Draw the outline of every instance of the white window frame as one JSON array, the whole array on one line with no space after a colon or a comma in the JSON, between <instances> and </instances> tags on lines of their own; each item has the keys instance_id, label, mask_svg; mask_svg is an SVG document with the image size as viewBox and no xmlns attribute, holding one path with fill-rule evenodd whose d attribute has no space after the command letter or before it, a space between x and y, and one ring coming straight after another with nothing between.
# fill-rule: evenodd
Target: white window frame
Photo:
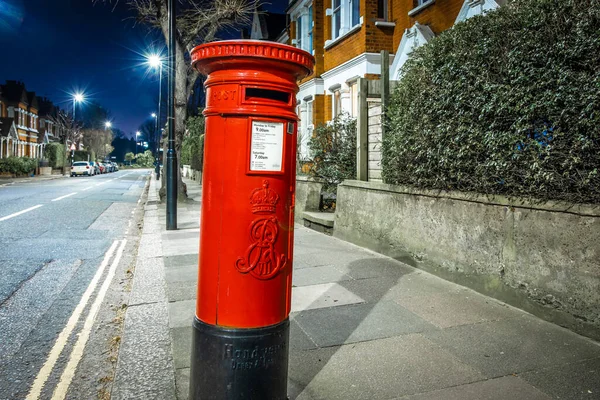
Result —
<instances>
[{"instance_id":1,"label":"white window frame","mask_svg":"<svg viewBox=\"0 0 600 400\"><path fill-rule=\"evenodd\" d=\"M313 42L312 38L314 23L312 16L308 14L312 12L312 3L308 3L299 9L292 17L296 24L296 31L295 38L292 42L295 46L312 54L313 52ZM310 23L312 19L312 24Z\"/></svg>"},{"instance_id":2,"label":"white window frame","mask_svg":"<svg viewBox=\"0 0 600 400\"><path fill-rule=\"evenodd\" d=\"M325 48L327 48L343 38L343 37L360 29L363 22L363 18L361 15L360 0L339 0L339 6L335 8L335 2L338 0L331 0L331 8L326 9L326 15L331 18L331 38L325 42ZM339 13L340 27L337 26L336 17Z\"/></svg>"},{"instance_id":3,"label":"white window frame","mask_svg":"<svg viewBox=\"0 0 600 400\"><path fill-rule=\"evenodd\" d=\"M342 26L344 25L342 15L343 6L346 0L336 0L332 0L331 7L331 23L332 35L331 39L334 40L343 35ZM337 18L335 16L339 15L339 27L338 25ZM335 1L339 1L339 4L336 8Z\"/></svg>"},{"instance_id":4,"label":"white window frame","mask_svg":"<svg viewBox=\"0 0 600 400\"><path fill-rule=\"evenodd\" d=\"M312 54L314 54L313 38L314 24L313 10L313 6L314 5L310 4L307 9L308 9L307 14L307 27L306 42L306 46L305 50Z\"/></svg>"},{"instance_id":5,"label":"white window frame","mask_svg":"<svg viewBox=\"0 0 600 400\"><path fill-rule=\"evenodd\" d=\"M378 9L378 20L383 21L388 21L389 15L389 0L380 0L381 2L381 9ZM379 18L379 13L380 11L383 15Z\"/></svg>"}]
</instances>

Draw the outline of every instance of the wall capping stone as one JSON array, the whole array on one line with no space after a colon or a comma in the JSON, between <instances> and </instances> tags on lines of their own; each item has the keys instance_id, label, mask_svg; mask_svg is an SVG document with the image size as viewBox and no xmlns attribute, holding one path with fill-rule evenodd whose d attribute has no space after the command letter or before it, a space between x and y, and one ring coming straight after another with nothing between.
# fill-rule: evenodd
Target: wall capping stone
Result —
<instances>
[{"instance_id":1,"label":"wall capping stone","mask_svg":"<svg viewBox=\"0 0 600 400\"><path fill-rule=\"evenodd\" d=\"M378 191L437 198L443 198L492 205L553 212L567 213L584 216L595 217L600 217L600 205L580 203L575 204L571 203L556 201L543 201L518 197L512 198L500 195L488 195L472 192L449 191L421 189L408 186L387 184L379 182L370 182L351 180L345 180L339 185Z\"/></svg>"}]
</instances>

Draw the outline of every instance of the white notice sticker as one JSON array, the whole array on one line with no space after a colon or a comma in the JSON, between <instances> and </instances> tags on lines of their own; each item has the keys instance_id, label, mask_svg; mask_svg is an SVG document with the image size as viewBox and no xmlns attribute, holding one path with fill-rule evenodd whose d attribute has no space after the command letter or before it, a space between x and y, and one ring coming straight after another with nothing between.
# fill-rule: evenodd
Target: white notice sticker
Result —
<instances>
[{"instance_id":1,"label":"white notice sticker","mask_svg":"<svg viewBox=\"0 0 600 400\"><path fill-rule=\"evenodd\" d=\"M258 121L252 121L252 132L250 156L250 171L282 171L283 142L284 123L280 122Z\"/></svg>"}]
</instances>

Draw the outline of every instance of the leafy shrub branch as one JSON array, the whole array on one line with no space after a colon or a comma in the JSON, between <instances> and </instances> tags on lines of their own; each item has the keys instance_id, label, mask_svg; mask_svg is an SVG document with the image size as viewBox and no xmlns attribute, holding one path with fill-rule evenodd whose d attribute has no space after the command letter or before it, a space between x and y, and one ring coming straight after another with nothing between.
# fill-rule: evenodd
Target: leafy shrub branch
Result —
<instances>
[{"instance_id":1,"label":"leafy shrub branch","mask_svg":"<svg viewBox=\"0 0 600 400\"><path fill-rule=\"evenodd\" d=\"M345 179L356 179L356 145L357 129L356 120L352 118L347 114L342 114L329 123L320 125L316 128L313 136L309 142L309 146L312 156L311 175L321 178L324 182L324 192L335 193L338 184Z\"/></svg>"}]
</instances>

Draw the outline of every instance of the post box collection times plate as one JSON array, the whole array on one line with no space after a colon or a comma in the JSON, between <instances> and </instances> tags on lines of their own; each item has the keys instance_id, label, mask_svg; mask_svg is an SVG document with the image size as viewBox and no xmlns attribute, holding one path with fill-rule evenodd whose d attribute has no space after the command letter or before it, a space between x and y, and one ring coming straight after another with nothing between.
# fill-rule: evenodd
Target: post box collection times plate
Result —
<instances>
[{"instance_id":1,"label":"post box collection times plate","mask_svg":"<svg viewBox=\"0 0 600 400\"><path fill-rule=\"evenodd\" d=\"M278 172L282 171L283 160L284 130L284 123L280 122L253 120L251 128L250 165L250 171L263 171Z\"/></svg>"}]
</instances>

